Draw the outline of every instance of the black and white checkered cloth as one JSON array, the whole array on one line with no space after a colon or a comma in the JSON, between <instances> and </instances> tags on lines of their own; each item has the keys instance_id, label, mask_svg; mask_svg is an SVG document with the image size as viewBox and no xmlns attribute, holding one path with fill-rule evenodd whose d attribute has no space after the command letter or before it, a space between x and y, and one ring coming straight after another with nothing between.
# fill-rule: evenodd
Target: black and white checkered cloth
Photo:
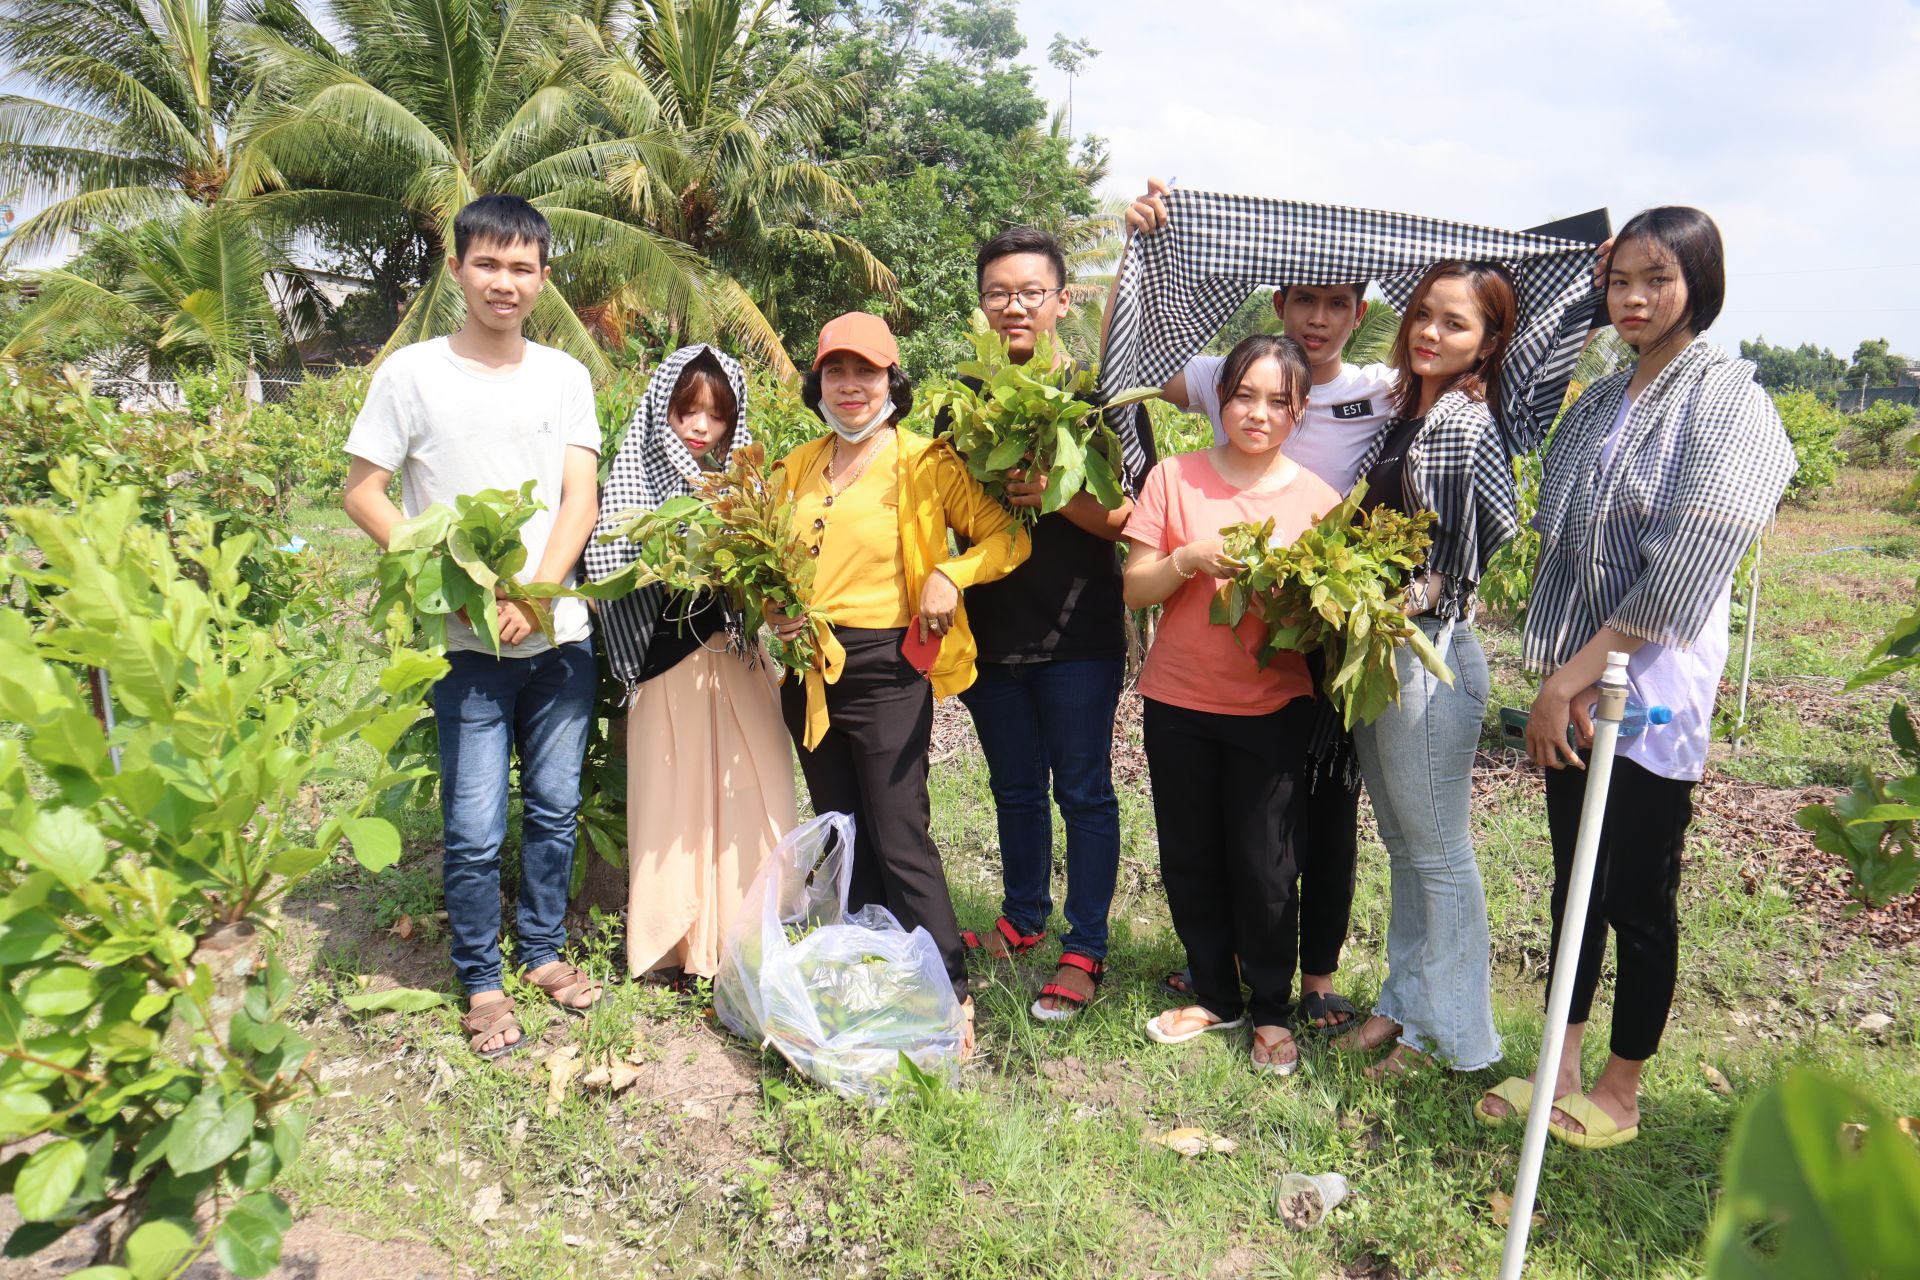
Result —
<instances>
[{"instance_id":1,"label":"black and white checkered cloth","mask_svg":"<svg viewBox=\"0 0 1920 1280\"><path fill-rule=\"evenodd\" d=\"M725 450L713 460L722 467L733 449L752 443L747 421L747 384L740 363L712 347L696 343L672 353L655 371L633 416L601 494L598 523L584 553L588 578L602 581L630 564L637 552L624 538L602 543L599 537L617 527L629 511L655 509L663 502L692 492L692 481L700 475L700 466L667 422L670 401L685 367L696 357L707 352L719 363L733 392L737 407L736 422ZM654 584L600 605L598 633L614 675L630 686L637 680L650 642L668 601L666 589ZM727 626L730 638L745 634L740 620L729 612Z\"/></svg>"},{"instance_id":2,"label":"black and white checkered cloth","mask_svg":"<svg viewBox=\"0 0 1920 1280\"><path fill-rule=\"evenodd\" d=\"M1518 292L1519 323L1505 355L1498 420L1506 452L1512 457L1536 447L1553 422L1601 296L1592 286L1596 247L1579 241L1387 212L1174 188L1166 197L1169 224L1158 232L1132 237L1120 268L1101 368L1103 391L1163 383L1204 347L1250 293L1262 286L1374 282L1400 311L1426 268L1441 260L1501 261L1512 271Z\"/></svg>"},{"instance_id":3,"label":"black and white checkered cloth","mask_svg":"<svg viewBox=\"0 0 1920 1280\"><path fill-rule=\"evenodd\" d=\"M1543 537L1524 632L1523 659L1528 669L1546 674L1564 664L1605 625L1668 648L1690 649L1752 542L1764 532L1798 463L1772 399L1754 380L1755 366L1697 338L1635 398L1607 468L1600 460L1634 370L1631 366L1593 384L1567 413L1546 455L1538 510L1533 522Z\"/></svg>"},{"instance_id":4,"label":"black and white checkered cloth","mask_svg":"<svg viewBox=\"0 0 1920 1280\"><path fill-rule=\"evenodd\" d=\"M1470 618L1473 592L1498 550L1519 533L1521 527L1514 475L1494 415L1486 403L1456 389L1439 397L1407 448L1403 472L1411 509L1435 512L1426 568L1443 574L1445 585L1431 610L1440 619ZM1362 458L1357 474L1364 478L1379 459L1388 436L1383 431Z\"/></svg>"}]
</instances>

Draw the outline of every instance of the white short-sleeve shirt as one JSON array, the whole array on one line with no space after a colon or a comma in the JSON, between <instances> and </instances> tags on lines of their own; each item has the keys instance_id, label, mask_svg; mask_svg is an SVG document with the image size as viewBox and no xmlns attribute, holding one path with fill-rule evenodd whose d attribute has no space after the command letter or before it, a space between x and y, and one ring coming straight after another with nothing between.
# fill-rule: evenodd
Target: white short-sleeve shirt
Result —
<instances>
[{"instance_id":1,"label":"white short-sleeve shirt","mask_svg":"<svg viewBox=\"0 0 1920 1280\"><path fill-rule=\"evenodd\" d=\"M376 372L346 444L347 453L402 476L402 513L411 518L436 502L451 505L455 497L487 489L518 490L529 478L535 481L535 496L544 506L521 529L528 556L522 580L536 573L560 503L566 449L577 445L599 453L601 442L590 375L583 365L563 352L528 341L521 364L509 374L489 374L460 361L444 337L410 345L394 353ZM584 600L564 598L554 602L554 628L560 644L585 640L591 629ZM449 618L448 648L491 652L469 626ZM537 630L518 645L502 645L501 656L530 657L550 647ZM573 586L577 577L570 571L564 585Z\"/></svg>"}]
</instances>

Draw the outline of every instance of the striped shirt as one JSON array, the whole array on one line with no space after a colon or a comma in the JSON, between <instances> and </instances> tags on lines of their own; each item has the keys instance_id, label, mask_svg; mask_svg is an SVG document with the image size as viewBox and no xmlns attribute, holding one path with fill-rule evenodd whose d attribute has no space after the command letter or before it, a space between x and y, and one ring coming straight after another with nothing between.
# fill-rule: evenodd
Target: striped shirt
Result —
<instances>
[{"instance_id":1,"label":"striped shirt","mask_svg":"<svg viewBox=\"0 0 1920 1280\"><path fill-rule=\"evenodd\" d=\"M1567 413L1545 456L1539 506L1533 524L1543 537L1526 622L1522 656L1529 670L1548 674L1567 661L1605 625L1669 649L1691 649L1747 550L1766 527L1798 463L1769 395L1754 380L1754 364L1733 358L1717 345L1696 338L1632 401L1605 469L1600 460L1634 370L1632 366L1594 384Z\"/></svg>"}]
</instances>

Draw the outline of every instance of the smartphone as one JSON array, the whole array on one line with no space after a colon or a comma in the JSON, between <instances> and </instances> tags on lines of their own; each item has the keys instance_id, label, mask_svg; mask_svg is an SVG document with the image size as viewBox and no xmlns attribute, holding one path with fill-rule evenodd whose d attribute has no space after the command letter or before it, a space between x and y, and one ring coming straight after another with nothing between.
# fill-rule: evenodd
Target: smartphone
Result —
<instances>
[{"instance_id":1,"label":"smartphone","mask_svg":"<svg viewBox=\"0 0 1920 1280\"><path fill-rule=\"evenodd\" d=\"M1500 732L1503 743L1511 749L1525 753L1526 749L1525 738L1529 715L1528 710L1512 707L1502 707L1499 713Z\"/></svg>"}]
</instances>

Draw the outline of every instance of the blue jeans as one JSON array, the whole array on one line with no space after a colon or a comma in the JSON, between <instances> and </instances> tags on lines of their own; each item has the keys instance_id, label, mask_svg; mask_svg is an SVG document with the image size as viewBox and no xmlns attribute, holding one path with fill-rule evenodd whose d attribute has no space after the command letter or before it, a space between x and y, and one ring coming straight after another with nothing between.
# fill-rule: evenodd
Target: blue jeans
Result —
<instances>
[{"instance_id":1,"label":"blue jeans","mask_svg":"<svg viewBox=\"0 0 1920 1280\"><path fill-rule=\"evenodd\" d=\"M1437 647L1451 630L1447 661L1456 678L1450 688L1432 675L1408 646L1395 651L1402 698L1373 724L1355 728L1355 748L1390 865L1391 906L1387 945L1389 973L1374 1010L1402 1024L1401 1042L1462 1071L1483 1069L1502 1056L1491 1008L1490 941L1486 902L1469 830L1471 774L1489 691L1486 659L1469 625L1415 619Z\"/></svg>"},{"instance_id":2,"label":"blue jeans","mask_svg":"<svg viewBox=\"0 0 1920 1280\"><path fill-rule=\"evenodd\" d=\"M1042 931L1051 913L1052 821L1049 788L1060 809L1066 832L1067 893L1064 913L1068 928L1061 947L1099 961L1105 958L1108 940L1108 916L1116 885L1119 855L1119 810L1112 784L1111 739L1123 674L1122 659L978 664L976 682L959 696L970 712L989 770L989 783L995 802L1004 878L1003 914L1023 935Z\"/></svg>"},{"instance_id":3,"label":"blue jeans","mask_svg":"<svg viewBox=\"0 0 1920 1280\"><path fill-rule=\"evenodd\" d=\"M449 652L450 671L433 689L439 735L444 839L443 882L455 974L467 994L501 989L501 851L507 828L510 757L518 751L523 806L520 886L516 916L517 959L525 968L537 967L558 958L565 941L564 917L576 844L580 781L597 683L591 640L558 646L528 658L498 658L471 650Z\"/></svg>"}]
</instances>

